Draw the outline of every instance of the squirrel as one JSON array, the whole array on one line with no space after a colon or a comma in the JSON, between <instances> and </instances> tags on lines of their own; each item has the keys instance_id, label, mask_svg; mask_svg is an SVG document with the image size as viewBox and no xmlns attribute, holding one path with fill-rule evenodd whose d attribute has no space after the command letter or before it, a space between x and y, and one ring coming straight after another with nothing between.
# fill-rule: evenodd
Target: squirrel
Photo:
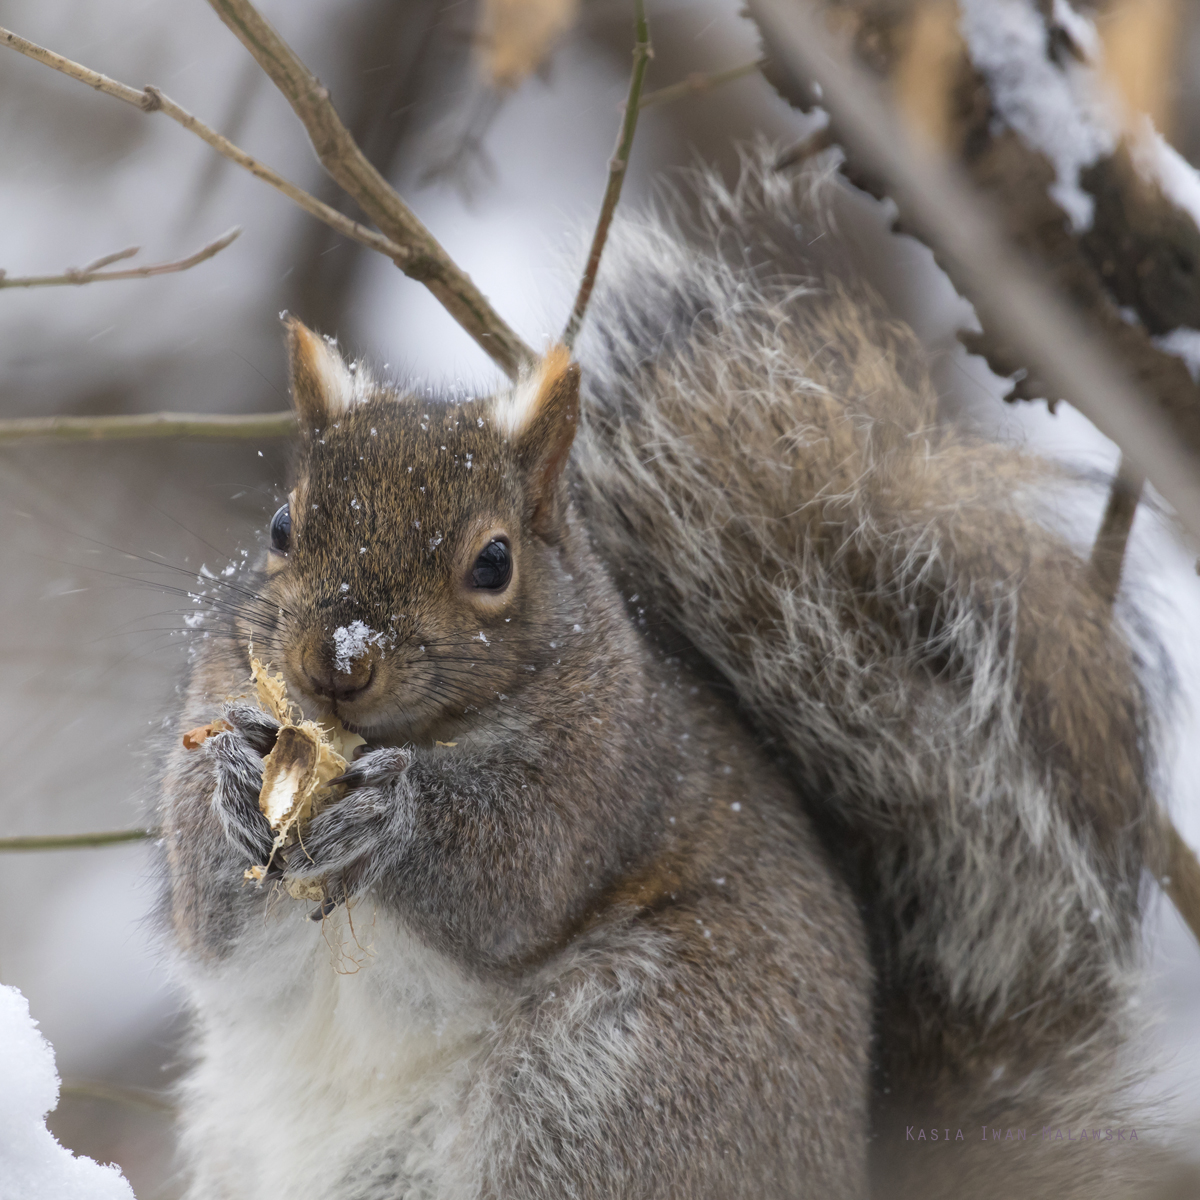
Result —
<instances>
[{"instance_id":1,"label":"squirrel","mask_svg":"<svg viewBox=\"0 0 1200 1200\"><path fill-rule=\"evenodd\" d=\"M578 357L556 347L507 391L477 399L384 383L294 318L286 317L292 399L300 428L288 501L273 517L262 570L222 589L190 671L179 727L224 715L229 729L168 758L161 791L164 919L193 1014L193 1066L180 1087L181 1137L193 1200L313 1194L333 1200L396 1198L1126 1196L1146 1161L1076 1146L998 1154L988 1128L1129 1124L1121 1054L1138 964L1142 865L1154 851L1152 711L1136 642L1104 604L1083 560L1035 511L1044 466L940 423L923 353L910 329L888 318L828 215L827 179L784 176L758 163L733 188L702 178L693 229L661 215L615 222ZM273 836L257 800L276 721L245 700L251 641L311 717L335 716L367 741L339 781L343 789L255 886L244 873L271 860ZM932 1157L906 1140L913 1127L944 1127L953 1144ZM315 913L279 885L319 881L330 893Z\"/></svg>"}]
</instances>

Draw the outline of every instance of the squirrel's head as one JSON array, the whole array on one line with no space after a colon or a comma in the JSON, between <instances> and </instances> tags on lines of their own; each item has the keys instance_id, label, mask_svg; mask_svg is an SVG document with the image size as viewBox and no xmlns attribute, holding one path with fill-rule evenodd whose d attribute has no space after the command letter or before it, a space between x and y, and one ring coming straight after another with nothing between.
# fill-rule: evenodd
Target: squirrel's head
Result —
<instances>
[{"instance_id":1,"label":"squirrel's head","mask_svg":"<svg viewBox=\"0 0 1200 1200\"><path fill-rule=\"evenodd\" d=\"M579 412L579 371L560 346L508 392L473 400L434 400L377 384L362 365L346 363L335 345L288 317L292 399L301 431L292 489L271 523L266 595L279 610L274 627L255 631L256 652L283 668L292 692L312 716L335 714L370 740L449 741L475 726L484 711L504 717L504 702L562 653L562 639L580 630L568 550L571 516L564 474Z\"/></svg>"}]
</instances>

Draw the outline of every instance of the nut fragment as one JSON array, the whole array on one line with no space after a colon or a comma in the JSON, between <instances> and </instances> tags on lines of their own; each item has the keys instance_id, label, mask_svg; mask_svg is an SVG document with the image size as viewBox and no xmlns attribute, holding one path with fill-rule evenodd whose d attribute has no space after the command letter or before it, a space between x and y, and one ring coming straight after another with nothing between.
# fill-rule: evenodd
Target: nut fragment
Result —
<instances>
[{"instance_id":1,"label":"nut fragment","mask_svg":"<svg viewBox=\"0 0 1200 1200\"><path fill-rule=\"evenodd\" d=\"M337 790L328 788L329 781L344 773L358 746L365 745L365 739L345 729L336 717L320 722L303 719L299 707L290 701L282 673L272 674L262 661L250 654L251 676L259 706L281 723L273 749L263 758L263 776L258 803L276 837L267 864L251 866L245 873L246 882L261 883L278 849L300 840L304 824L326 804L338 798ZM226 722L218 719L183 734L183 745L190 750L198 749L207 739L232 727ZM323 900L327 893L322 880L308 881L288 881L285 886L294 899Z\"/></svg>"},{"instance_id":2,"label":"nut fragment","mask_svg":"<svg viewBox=\"0 0 1200 1200\"><path fill-rule=\"evenodd\" d=\"M298 725L281 726L274 749L264 758L263 781L259 798L260 808L277 834L284 839L292 828L307 821L331 797L319 795L329 782L347 769L347 759L333 747L338 732L315 722L305 721ZM343 746L355 736L341 730L337 741Z\"/></svg>"},{"instance_id":3,"label":"nut fragment","mask_svg":"<svg viewBox=\"0 0 1200 1200\"><path fill-rule=\"evenodd\" d=\"M228 731L232 727L223 720L218 719L188 731L182 736L182 743L185 749L190 750L198 749L207 739L221 732Z\"/></svg>"},{"instance_id":4,"label":"nut fragment","mask_svg":"<svg viewBox=\"0 0 1200 1200\"><path fill-rule=\"evenodd\" d=\"M287 696L286 683L281 673L271 674L265 665L257 657L250 656L251 679L255 686L259 706L283 724L294 724L292 716L293 707Z\"/></svg>"},{"instance_id":5,"label":"nut fragment","mask_svg":"<svg viewBox=\"0 0 1200 1200\"><path fill-rule=\"evenodd\" d=\"M259 805L276 835L270 858L283 846L300 840L304 824L327 803L338 798L327 786L330 780L344 773L356 747L365 744L365 739L346 730L337 719L320 722L299 719L299 709L289 701L283 674L271 674L259 659L251 657L251 670L260 706L282 722L273 750L265 757ZM326 891L321 881L291 882L286 885L290 894L299 899L323 899Z\"/></svg>"}]
</instances>

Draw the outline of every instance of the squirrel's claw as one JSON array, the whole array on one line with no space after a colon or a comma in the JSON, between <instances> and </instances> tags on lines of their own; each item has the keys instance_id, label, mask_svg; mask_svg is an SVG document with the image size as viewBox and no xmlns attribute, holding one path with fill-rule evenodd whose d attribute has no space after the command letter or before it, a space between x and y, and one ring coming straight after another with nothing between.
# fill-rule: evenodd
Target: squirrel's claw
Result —
<instances>
[{"instance_id":1,"label":"squirrel's claw","mask_svg":"<svg viewBox=\"0 0 1200 1200\"><path fill-rule=\"evenodd\" d=\"M403 748L385 748L366 752L345 772L329 781L329 785L340 785L350 790L372 787L387 783L404 773L412 763L412 752Z\"/></svg>"},{"instance_id":2,"label":"squirrel's claw","mask_svg":"<svg viewBox=\"0 0 1200 1200\"><path fill-rule=\"evenodd\" d=\"M340 902L340 900L330 896L309 914L308 919L313 922L322 921L334 911Z\"/></svg>"},{"instance_id":3,"label":"squirrel's claw","mask_svg":"<svg viewBox=\"0 0 1200 1200\"><path fill-rule=\"evenodd\" d=\"M389 748L368 753L335 781L347 787L347 794L318 813L311 821L301 841L284 849L281 856L285 879L325 882L330 898L309 915L319 921L348 896L366 890L376 881L386 861L378 855L379 844L403 841L412 814L401 793L404 785L397 784L414 759L409 750Z\"/></svg>"},{"instance_id":4,"label":"squirrel's claw","mask_svg":"<svg viewBox=\"0 0 1200 1200\"><path fill-rule=\"evenodd\" d=\"M269 824L257 805L262 779L262 760L255 747L236 728L209 739L202 748L214 774L214 786L211 799L212 808L226 836L252 862L262 862L269 853L274 840Z\"/></svg>"},{"instance_id":5,"label":"squirrel's claw","mask_svg":"<svg viewBox=\"0 0 1200 1200\"><path fill-rule=\"evenodd\" d=\"M280 725L274 717L260 709L255 705L242 701L230 701L223 706L222 713L224 718L245 740L255 752L263 757L274 748Z\"/></svg>"}]
</instances>

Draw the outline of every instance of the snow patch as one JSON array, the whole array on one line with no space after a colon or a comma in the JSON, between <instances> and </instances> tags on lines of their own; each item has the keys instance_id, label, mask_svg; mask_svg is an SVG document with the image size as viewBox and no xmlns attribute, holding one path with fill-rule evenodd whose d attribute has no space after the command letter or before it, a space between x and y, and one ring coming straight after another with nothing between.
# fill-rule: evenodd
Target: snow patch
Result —
<instances>
[{"instance_id":1,"label":"snow patch","mask_svg":"<svg viewBox=\"0 0 1200 1200\"><path fill-rule=\"evenodd\" d=\"M1102 43L1094 22L1073 7L1069 0L1053 0L1052 19L1055 25L1065 31L1077 47L1093 62L1098 62L1102 53Z\"/></svg>"},{"instance_id":2,"label":"snow patch","mask_svg":"<svg viewBox=\"0 0 1200 1200\"><path fill-rule=\"evenodd\" d=\"M1143 177L1156 181L1168 199L1191 216L1194 222L1200 227L1200 176L1188 161L1167 143L1148 118L1143 118L1132 148L1133 161Z\"/></svg>"},{"instance_id":3,"label":"snow patch","mask_svg":"<svg viewBox=\"0 0 1200 1200\"><path fill-rule=\"evenodd\" d=\"M387 640L387 635L373 630L359 619L347 626L338 627L334 632L333 639L336 667L339 672L349 674L351 670L353 662L367 652L370 645L382 646Z\"/></svg>"},{"instance_id":4,"label":"snow patch","mask_svg":"<svg viewBox=\"0 0 1200 1200\"><path fill-rule=\"evenodd\" d=\"M1058 65L1049 57L1049 34L1033 0L962 0L961 30L973 63L984 74L1002 119L1031 147L1048 157L1055 167L1056 181L1049 193L1068 215L1076 234L1091 226L1095 201L1079 185L1080 171L1115 150L1122 128L1129 128L1132 159L1143 177L1159 184L1165 195L1200 225L1200 175L1156 130L1147 116L1128 117L1098 70L1102 49L1094 23L1064 0L1054 0L1053 18L1089 60Z\"/></svg>"},{"instance_id":5,"label":"snow patch","mask_svg":"<svg viewBox=\"0 0 1200 1200\"><path fill-rule=\"evenodd\" d=\"M1200 330L1182 327L1152 339L1157 347L1183 360L1189 371L1194 382L1200 382Z\"/></svg>"},{"instance_id":6,"label":"snow patch","mask_svg":"<svg viewBox=\"0 0 1200 1200\"><path fill-rule=\"evenodd\" d=\"M17 988L0 984L0 1126L0 1200L134 1200L134 1192L117 1167L74 1155L60 1144L45 1126L45 1116L58 1105L60 1085L53 1049L40 1032L30 1014L27 1000Z\"/></svg>"},{"instance_id":7,"label":"snow patch","mask_svg":"<svg viewBox=\"0 0 1200 1200\"><path fill-rule=\"evenodd\" d=\"M1079 185L1080 171L1115 149L1117 123L1112 102L1092 65L1073 62L1062 68L1049 58L1049 34L1033 0L961 0L961 29L973 63L985 76L1002 119L1032 148L1045 155L1055 167L1056 181L1048 192L1067 214L1076 233L1090 228L1095 202ZM1064 20L1056 4L1055 18L1082 48L1098 47L1093 28L1089 37L1083 28L1092 24L1076 12Z\"/></svg>"}]
</instances>

